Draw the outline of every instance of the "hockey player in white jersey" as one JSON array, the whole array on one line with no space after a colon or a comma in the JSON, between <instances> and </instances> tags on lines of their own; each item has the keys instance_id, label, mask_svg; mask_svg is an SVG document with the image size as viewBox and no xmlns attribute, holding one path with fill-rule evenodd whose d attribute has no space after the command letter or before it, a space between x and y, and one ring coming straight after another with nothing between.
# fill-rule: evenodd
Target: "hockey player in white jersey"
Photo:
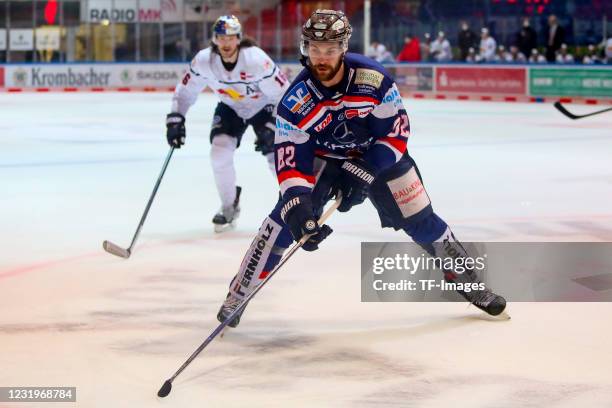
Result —
<instances>
[{"instance_id":1,"label":"hockey player in white jersey","mask_svg":"<svg viewBox=\"0 0 612 408\"><path fill-rule=\"evenodd\" d=\"M216 185L221 201L221 208L212 220L216 232L222 232L232 227L240 212L239 202L241 187L236 185L236 174L233 161L235 151L239 146L246 128L251 125L256 135L255 150L261 152L266 158L274 175L274 160L275 106L289 84L287 79L279 68L264 51L257 47L251 39L243 38L241 24L235 16L220 16L213 26L212 42L211 46L199 52L191 62L189 70L175 88L171 111L166 120L168 143L178 149L185 143L185 116L190 106L194 104L198 95L207 86L219 97L220 101L215 109L210 137L211 145L211 161Z\"/></svg>"}]
</instances>

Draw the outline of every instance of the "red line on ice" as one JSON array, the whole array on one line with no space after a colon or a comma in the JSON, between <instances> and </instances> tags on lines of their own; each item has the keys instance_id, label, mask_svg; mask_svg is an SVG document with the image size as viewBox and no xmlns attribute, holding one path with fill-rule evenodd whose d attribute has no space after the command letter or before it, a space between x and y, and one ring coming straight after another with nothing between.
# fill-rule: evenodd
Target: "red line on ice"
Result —
<instances>
[{"instance_id":1,"label":"red line on ice","mask_svg":"<svg viewBox=\"0 0 612 408\"><path fill-rule=\"evenodd\" d=\"M0 272L0 279L7 278L19 275L25 273L56 266L63 264L69 263L78 260L98 256L105 254L104 252L98 251L94 253L89 253L71 257L61 259L46 261L28 265L20 266L15 268Z\"/></svg>"}]
</instances>

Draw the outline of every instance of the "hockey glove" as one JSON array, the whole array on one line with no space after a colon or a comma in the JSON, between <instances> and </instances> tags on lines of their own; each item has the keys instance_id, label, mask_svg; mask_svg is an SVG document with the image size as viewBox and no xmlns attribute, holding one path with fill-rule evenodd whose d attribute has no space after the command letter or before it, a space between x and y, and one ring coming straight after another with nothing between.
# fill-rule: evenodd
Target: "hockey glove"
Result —
<instances>
[{"instance_id":1,"label":"hockey glove","mask_svg":"<svg viewBox=\"0 0 612 408\"><path fill-rule=\"evenodd\" d=\"M341 212L347 212L354 206L363 203L367 197L370 185L374 182L375 174L372 168L364 161L360 159L351 159L343 162L341 166L342 171L342 175L340 179L340 184L338 188L342 194L342 201L337 210Z\"/></svg>"},{"instance_id":2,"label":"hockey glove","mask_svg":"<svg viewBox=\"0 0 612 408\"><path fill-rule=\"evenodd\" d=\"M185 142L186 135L185 122L185 117L179 113L174 112L167 115L166 119L167 135L166 133L167 140L169 145L176 148L180 148Z\"/></svg>"},{"instance_id":3,"label":"hockey glove","mask_svg":"<svg viewBox=\"0 0 612 408\"><path fill-rule=\"evenodd\" d=\"M287 201L281 210L281 217L289 228L295 241L300 241L304 235L311 235L301 248L307 251L313 251L319 248L318 246L325 238L331 234L333 230L328 225L319 226L313 211L310 195L306 194L297 196Z\"/></svg>"}]
</instances>

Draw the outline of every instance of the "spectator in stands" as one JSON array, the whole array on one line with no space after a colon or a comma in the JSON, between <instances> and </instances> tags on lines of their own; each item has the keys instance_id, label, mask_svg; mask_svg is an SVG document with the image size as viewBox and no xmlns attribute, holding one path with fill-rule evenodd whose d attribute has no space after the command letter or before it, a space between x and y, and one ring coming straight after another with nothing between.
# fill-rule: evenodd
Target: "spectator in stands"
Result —
<instances>
[{"instance_id":1,"label":"spectator in stands","mask_svg":"<svg viewBox=\"0 0 612 408\"><path fill-rule=\"evenodd\" d=\"M383 63L390 63L395 62L395 60L393 55L388 49L387 51L386 46L378 62Z\"/></svg>"},{"instance_id":2,"label":"spectator in stands","mask_svg":"<svg viewBox=\"0 0 612 408\"><path fill-rule=\"evenodd\" d=\"M386 62L394 62L394 58L391 52L387 50L386 46L381 43L377 41L373 41L370 46L366 55L371 58L376 60L376 61L381 63Z\"/></svg>"},{"instance_id":3,"label":"spectator in stands","mask_svg":"<svg viewBox=\"0 0 612 408\"><path fill-rule=\"evenodd\" d=\"M452 60L452 52L450 44L443 31L440 31L437 38L431 44L431 54L433 58L436 62L447 62Z\"/></svg>"},{"instance_id":4,"label":"spectator in stands","mask_svg":"<svg viewBox=\"0 0 612 408\"><path fill-rule=\"evenodd\" d=\"M505 63L512 62L512 58L510 54L505 48L506 47L502 45L498 45L497 52L494 58L494 61L500 63Z\"/></svg>"},{"instance_id":5,"label":"spectator in stands","mask_svg":"<svg viewBox=\"0 0 612 408\"><path fill-rule=\"evenodd\" d=\"M556 56L557 51L561 48L561 44L565 43L565 35L564 28L559 25L556 15L550 15L548 19L547 41L546 52L546 60L549 62L555 62Z\"/></svg>"},{"instance_id":6,"label":"spectator in stands","mask_svg":"<svg viewBox=\"0 0 612 408\"><path fill-rule=\"evenodd\" d=\"M589 44L588 47L587 52L583 58L583 64L598 64L602 63L602 61L598 55L597 52L596 48L593 44Z\"/></svg>"},{"instance_id":7,"label":"spectator in stands","mask_svg":"<svg viewBox=\"0 0 612 408\"><path fill-rule=\"evenodd\" d=\"M574 57L571 53L569 53L566 43L562 44L560 49L557 54L556 58L556 62L562 64L571 64L575 62Z\"/></svg>"},{"instance_id":8,"label":"spectator in stands","mask_svg":"<svg viewBox=\"0 0 612 408\"><path fill-rule=\"evenodd\" d=\"M478 42L478 38L476 33L470 29L469 24L465 21L461 21L461 29L458 35L458 44L460 52L460 61L465 61L469 53L469 49L477 46Z\"/></svg>"},{"instance_id":9,"label":"spectator in stands","mask_svg":"<svg viewBox=\"0 0 612 408\"><path fill-rule=\"evenodd\" d=\"M481 30L480 52L479 57L482 62L494 62L496 51L497 45L495 39L489 34L489 30L484 27Z\"/></svg>"},{"instance_id":10,"label":"spectator in stands","mask_svg":"<svg viewBox=\"0 0 612 408\"><path fill-rule=\"evenodd\" d=\"M527 61L525 54L523 54L516 45L514 45L510 47L510 51L509 56L511 61L509 62L520 63L526 63Z\"/></svg>"},{"instance_id":11,"label":"spectator in stands","mask_svg":"<svg viewBox=\"0 0 612 408\"><path fill-rule=\"evenodd\" d=\"M522 23L522 27L520 31L516 34L515 44L520 52L525 56L530 55L532 49L537 48L537 34L535 30L530 26L530 22L528 17L524 17Z\"/></svg>"},{"instance_id":12,"label":"spectator in stands","mask_svg":"<svg viewBox=\"0 0 612 408\"><path fill-rule=\"evenodd\" d=\"M480 62L479 61L479 56L476 54L475 49L476 48L470 47L468 50L468 54L466 57L465 62L472 63Z\"/></svg>"},{"instance_id":13,"label":"spectator in stands","mask_svg":"<svg viewBox=\"0 0 612 408\"><path fill-rule=\"evenodd\" d=\"M421 55L422 61L427 62L431 62L431 37L429 33L425 33L424 36L424 40L421 44Z\"/></svg>"},{"instance_id":14,"label":"spectator in stands","mask_svg":"<svg viewBox=\"0 0 612 408\"><path fill-rule=\"evenodd\" d=\"M541 54L539 53L538 49L535 48L531 50L531 54L529 58L529 63L546 63L547 61L545 57Z\"/></svg>"},{"instance_id":15,"label":"spectator in stands","mask_svg":"<svg viewBox=\"0 0 612 408\"><path fill-rule=\"evenodd\" d=\"M383 56L386 50L386 47L382 44L377 41L372 41L365 56L367 56L379 62L383 59Z\"/></svg>"},{"instance_id":16,"label":"spectator in stands","mask_svg":"<svg viewBox=\"0 0 612 408\"><path fill-rule=\"evenodd\" d=\"M605 62L609 64L612 64L612 37L605 42Z\"/></svg>"},{"instance_id":17,"label":"spectator in stands","mask_svg":"<svg viewBox=\"0 0 612 408\"><path fill-rule=\"evenodd\" d=\"M413 36L407 35L404 40L404 46L398 55L397 60L399 62L417 62L421 60L421 55L420 44L419 40L417 36Z\"/></svg>"}]
</instances>

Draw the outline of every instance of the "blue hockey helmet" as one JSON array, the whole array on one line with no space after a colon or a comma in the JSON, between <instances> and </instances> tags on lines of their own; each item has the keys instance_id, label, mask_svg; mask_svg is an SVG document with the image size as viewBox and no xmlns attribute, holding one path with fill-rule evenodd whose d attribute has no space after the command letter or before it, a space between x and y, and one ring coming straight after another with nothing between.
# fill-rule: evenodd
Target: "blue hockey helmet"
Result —
<instances>
[{"instance_id":1,"label":"blue hockey helmet","mask_svg":"<svg viewBox=\"0 0 612 408\"><path fill-rule=\"evenodd\" d=\"M213 42L217 43L216 42L217 35L237 35L239 39L242 37L242 27L240 22L236 16L232 15L225 15L219 17L215 22L213 26Z\"/></svg>"}]
</instances>

